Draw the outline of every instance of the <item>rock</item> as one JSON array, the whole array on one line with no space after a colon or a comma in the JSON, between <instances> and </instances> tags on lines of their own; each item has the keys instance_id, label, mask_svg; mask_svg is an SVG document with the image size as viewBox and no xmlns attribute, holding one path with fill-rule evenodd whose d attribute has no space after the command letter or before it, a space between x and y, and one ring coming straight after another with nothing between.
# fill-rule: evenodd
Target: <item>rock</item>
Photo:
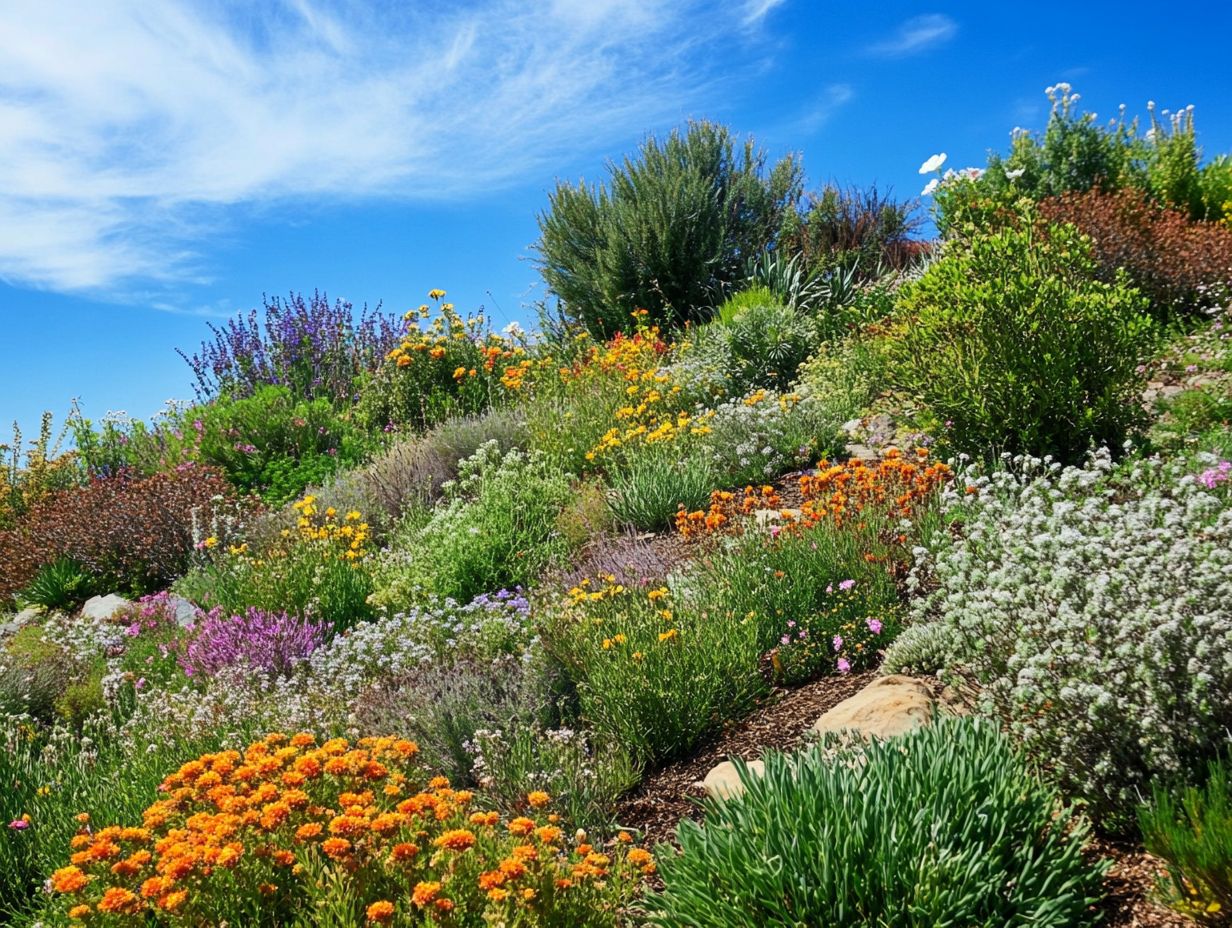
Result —
<instances>
[{"instance_id":1,"label":"rock","mask_svg":"<svg viewBox=\"0 0 1232 928\"><path fill-rule=\"evenodd\" d=\"M880 456L875 450L865 444L848 444L845 449L847 458L865 462L874 462L878 460Z\"/></svg>"},{"instance_id":2,"label":"rock","mask_svg":"<svg viewBox=\"0 0 1232 928\"><path fill-rule=\"evenodd\" d=\"M743 786L740 781L735 764L730 761L724 761L710 770L700 785L709 797L716 799L725 799L740 795L743 791ZM762 776L764 772L764 762L759 759L746 762L749 772L756 776Z\"/></svg>"},{"instance_id":3,"label":"rock","mask_svg":"<svg viewBox=\"0 0 1232 928\"><path fill-rule=\"evenodd\" d=\"M23 609L13 617L12 622L19 627L32 623L40 619L44 614L44 608L32 605Z\"/></svg>"},{"instance_id":4,"label":"rock","mask_svg":"<svg viewBox=\"0 0 1232 928\"><path fill-rule=\"evenodd\" d=\"M886 738L901 734L930 723L936 712L936 703L931 688L921 680L901 675L891 675L876 679L858 693L835 706L821 716L810 729L810 735L817 738L829 733L854 732L865 738Z\"/></svg>"},{"instance_id":5,"label":"rock","mask_svg":"<svg viewBox=\"0 0 1232 928\"><path fill-rule=\"evenodd\" d=\"M186 628L195 624L198 616L198 609L191 601L172 594L168 599L169 604L173 607L176 621L181 628Z\"/></svg>"},{"instance_id":6,"label":"rock","mask_svg":"<svg viewBox=\"0 0 1232 928\"><path fill-rule=\"evenodd\" d=\"M771 526L787 519L798 520L800 516L800 509L788 509L779 510L767 509L755 510L753 514L756 526L764 528Z\"/></svg>"},{"instance_id":7,"label":"rock","mask_svg":"<svg viewBox=\"0 0 1232 928\"><path fill-rule=\"evenodd\" d=\"M850 436L855 437L859 435L863 425L863 420L859 418L855 418L844 423L841 427L842 432Z\"/></svg>"},{"instance_id":8,"label":"rock","mask_svg":"<svg viewBox=\"0 0 1232 928\"><path fill-rule=\"evenodd\" d=\"M98 620L108 620L117 612L131 603L117 594L109 594L105 596L95 596L86 601L81 610L80 614L82 618Z\"/></svg>"}]
</instances>

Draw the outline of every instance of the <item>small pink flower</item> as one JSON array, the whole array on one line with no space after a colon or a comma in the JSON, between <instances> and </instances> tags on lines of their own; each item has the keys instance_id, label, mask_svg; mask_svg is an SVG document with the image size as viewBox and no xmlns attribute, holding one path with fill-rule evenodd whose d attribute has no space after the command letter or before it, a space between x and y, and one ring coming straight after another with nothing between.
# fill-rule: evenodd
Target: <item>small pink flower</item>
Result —
<instances>
[{"instance_id":1,"label":"small pink flower","mask_svg":"<svg viewBox=\"0 0 1232 928\"><path fill-rule=\"evenodd\" d=\"M12 830L20 831L28 829L30 825L29 821L23 817L10 822L8 827Z\"/></svg>"},{"instance_id":2,"label":"small pink flower","mask_svg":"<svg viewBox=\"0 0 1232 928\"><path fill-rule=\"evenodd\" d=\"M855 581L852 579L847 579L840 582L838 586L841 591L846 591L852 589L855 585Z\"/></svg>"},{"instance_id":3,"label":"small pink flower","mask_svg":"<svg viewBox=\"0 0 1232 928\"><path fill-rule=\"evenodd\" d=\"M837 662L837 668L840 673L845 674L849 673L851 668L849 662L844 658L840 658Z\"/></svg>"},{"instance_id":4,"label":"small pink flower","mask_svg":"<svg viewBox=\"0 0 1232 928\"><path fill-rule=\"evenodd\" d=\"M783 635L780 639L781 644L786 645L791 643L791 639L790 635Z\"/></svg>"},{"instance_id":5,"label":"small pink flower","mask_svg":"<svg viewBox=\"0 0 1232 928\"><path fill-rule=\"evenodd\" d=\"M842 649L844 642L842 636L835 634L832 640L833 649L837 652Z\"/></svg>"},{"instance_id":6,"label":"small pink flower","mask_svg":"<svg viewBox=\"0 0 1232 928\"><path fill-rule=\"evenodd\" d=\"M875 618L867 619L867 625L870 631L874 634L880 634L883 627L881 621Z\"/></svg>"}]
</instances>

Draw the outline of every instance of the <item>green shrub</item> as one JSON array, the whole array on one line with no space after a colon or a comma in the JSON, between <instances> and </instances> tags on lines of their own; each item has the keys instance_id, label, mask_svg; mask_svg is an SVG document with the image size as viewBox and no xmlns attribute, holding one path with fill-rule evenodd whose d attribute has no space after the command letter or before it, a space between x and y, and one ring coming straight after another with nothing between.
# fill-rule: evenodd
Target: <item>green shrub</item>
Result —
<instances>
[{"instance_id":1,"label":"green shrub","mask_svg":"<svg viewBox=\"0 0 1232 928\"><path fill-rule=\"evenodd\" d=\"M197 452L200 459L221 469L229 481L241 491L259 493L269 504L280 505L294 499L308 484L318 484L341 467L357 463L367 455L367 440L323 398L310 401L296 399L288 387L262 386L252 396L238 399L223 397L195 412L201 441Z\"/></svg>"},{"instance_id":2,"label":"green shrub","mask_svg":"<svg viewBox=\"0 0 1232 928\"><path fill-rule=\"evenodd\" d=\"M437 304L434 308L426 304L406 314L405 330L401 340L374 372L363 377L356 413L369 432L396 431L420 432L454 417L476 416L492 406L503 403L516 389L520 374L508 374L530 364L523 339L493 333L482 311L462 318L451 303L443 302L444 291L434 289L428 296ZM435 317L425 328L420 325L435 313Z\"/></svg>"},{"instance_id":3,"label":"green shrub","mask_svg":"<svg viewBox=\"0 0 1232 928\"><path fill-rule=\"evenodd\" d=\"M630 312L642 308L650 310L652 319L663 323L704 320L720 288L738 279L746 256L762 252L772 241L786 211L800 195L801 167L790 155L766 171L766 155L750 141L737 148L728 128L705 122L692 122L683 132L673 131L664 142L650 136L635 156L609 166L608 186L559 184L549 198L549 209L539 216L541 271L551 290L563 300L566 311L593 334L605 337L630 328Z\"/></svg>"},{"instance_id":4,"label":"green shrub","mask_svg":"<svg viewBox=\"0 0 1232 928\"><path fill-rule=\"evenodd\" d=\"M772 536L765 530L750 532L702 558L687 579L693 608L722 622L751 621L756 625L759 654L769 654L777 679L794 684L837 670L862 670L876 661L878 651L893 640L899 625L897 597L893 580L882 564L869 562L865 557L876 534L824 522L812 528Z\"/></svg>"},{"instance_id":5,"label":"green shrub","mask_svg":"<svg viewBox=\"0 0 1232 928\"><path fill-rule=\"evenodd\" d=\"M658 864L665 888L643 900L650 924L662 926L763 926L838 925L851 926L1028 925L1061 928L1091 924L1105 866L1086 861L1082 850L1089 828L1071 810L1061 807L1058 795L1035 780L1024 762L991 725L971 720L948 720L911 734L830 759L818 748L796 757L768 755L764 776L742 775L746 791L735 799L706 801L704 823L683 821L677 830L681 850L660 849Z\"/></svg>"},{"instance_id":6,"label":"green shrub","mask_svg":"<svg viewBox=\"0 0 1232 928\"><path fill-rule=\"evenodd\" d=\"M1232 914L1232 780L1229 776L1229 763L1225 760L1210 763L1204 787L1187 787L1177 798L1165 788L1155 787L1153 804L1140 809L1139 820L1147 850L1167 863L1167 877L1160 885L1161 897L1173 908L1204 923L1227 924Z\"/></svg>"},{"instance_id":7,"label":"green shrub","mask_svg":"<svg viewBox=\"0 0 1232 928\"><path fill-rule=\"evenodd\" d=\"M467 602L481 593L530 584L565 552L565 542L555 526L560 513L571 499L570 479L550 466L541 455L513 451L503 454L495 441L485 443L473 456L460 463L457 480L443 486L444 498L434 511L411 513L378 568L376 604L400 608L429 594Z\"/></svg>"},{"instance_id":8,"label":"green shrub","mask_svg":"<svg viewBox=\"0 0 1232 928\"><path fill-rule=\"evenodd\" d=\"M5 641L3 650L0 654L0 714L14 716L27 715L41 722L51 721L55 717L57 701L74 680L80 677L83 671L79 661L57 644L45 639L42 624L28 624L19 629Z\"/></svg>"},{"instance_id":9,"label":"green shrub","mask_svg":"<svg viewBox=\"0 0 1232 928\"><path fill-rule=\"evenodd\" d=\"M921 223L915 216L914 204L898 202L873 186L866 189L828 184L818 192L810 194L803 209L791 211L785 219L779 247L786 253L799 256L802 268L817 280L836 271L848 271L855 280L867 280L878 276L884 268L901 268L911 261L915 253L915 244L909 238Z\"/></svg>"},{"instance_id":10,"label":"green shrub","mask_svg":"<svg viewBox=\"0 0 1232 928\"><path fill-rule=\"evenodd\" d=\"M609 475L612 491L610 505L615 518L622 523L644 531L658 531L670 526L679 506L692 510L704 505L718 480L716 472L705 457L670 446L665 447L655 444L646 447L632 456Z\"/></svg>"},{"instance_id":11,"label":"green shrub","mask_svg":"<svg viewBox=\"0 0 1232 928\"><path fill-rule=\"evenodd\" d=\"M904 288L900 303L902 318L888 349L890 382L915 395L950 427L946 436L957 450L977 455L1000 451L1052 454L1068 462L1080 459L1093 444L1119 445L1137 422L1139 377L1135 369L1154 339L1144 300L1121 280L1113 285L1097 281L1089 243L1070 226L1050 226L1042 233L1029 223L949 244L920 280Z\"/></svg>"}]
</instances>

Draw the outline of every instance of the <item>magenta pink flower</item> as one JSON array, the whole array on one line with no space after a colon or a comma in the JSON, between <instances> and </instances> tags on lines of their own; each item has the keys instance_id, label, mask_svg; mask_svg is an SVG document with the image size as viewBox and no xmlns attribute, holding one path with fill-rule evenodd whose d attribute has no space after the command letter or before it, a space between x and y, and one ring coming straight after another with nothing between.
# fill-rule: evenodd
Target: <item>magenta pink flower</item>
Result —
<instances>
[{"instance_id":1,"label":"magenta pink flower","mask_svg":"<svg viewBox=\"0 0 1232 928\"><path fill-rule=\"evenodd\" d=\"M879 634L881 631L883 626L880 620L874 618L866 619L868 628L874 634Z\"/></svg>"},{"instance_id":2,"label":"magenta pink flower","mask_svg":"<svg viewBox=\"0 0 1232 928\"><path fill-rule=\"evenodd\" d=\"M840 658L837 662L837 668L840 673L845 674L850 673L851 665L845 658Z\"/></svg>"}]
</instances>

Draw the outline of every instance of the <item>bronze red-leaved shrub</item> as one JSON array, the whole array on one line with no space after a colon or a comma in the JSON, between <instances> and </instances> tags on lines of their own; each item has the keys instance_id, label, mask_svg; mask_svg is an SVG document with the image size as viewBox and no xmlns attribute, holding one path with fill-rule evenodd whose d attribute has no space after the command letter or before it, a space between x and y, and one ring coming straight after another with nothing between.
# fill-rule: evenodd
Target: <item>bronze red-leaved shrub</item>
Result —
<instances>
[{"instance_id":1,"label":"bronze red-leaved shrub","mask_svg":"<svg viewBox=\"0 0 1232 928\"><path fill-rule=\"evenodd\" d=\"M15 527L0 532L0 602L8 599L30 582L41 567L61 557L73 558L102 580L128 592L146 592L163 587L183 572L192 548L193 510L198 510L198 523L207 530L215 513L235 503L233 490L217 470L187 463L172 471L141 479L123 475L93 479L90 483L55 493L31 509Z\"/></svg>"},{"instance_id":2,"label":"bronze red-leaved shrub","mask_svg":"<svg viewBox=\"0 0 1232 928\"><path fill-rule=\"evenodd\" d=\"M1125 268L1133 282L1150 300L1156 311L1199 308L1205 302L1204 297L1232 284L1232 229L1220 223L1191 221L1184 213L1152 203L1143 192L1127 188L1112 193L1095 190L1069 193L1043 201L1040 206L1041 217L1050 222L1072 224L1093 240L1093 255L1104 279L1112 280L1118 268Z\"/></svg>"}]
</instances>

